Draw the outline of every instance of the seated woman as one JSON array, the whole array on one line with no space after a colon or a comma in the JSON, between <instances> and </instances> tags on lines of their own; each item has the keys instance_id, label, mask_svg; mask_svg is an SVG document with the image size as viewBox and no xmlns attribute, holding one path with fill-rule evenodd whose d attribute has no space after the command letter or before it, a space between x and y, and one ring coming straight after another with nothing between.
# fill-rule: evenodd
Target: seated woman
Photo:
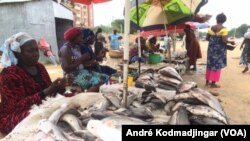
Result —
<instances>
[{"instance_id":1,"label":"seated woman","mask_svg":"<svg viewBox=\"0 0 250 141\"><path fill-rule=\"evenodd\" d=\"M37 104L41 104L44 99L48 96L54 96L58 93L64 93L65 79L59 78L52 83L48 73L45 68L42 64L38 63L39 55L39 51L38 46L36 40L26 33L22 33L18 33L7 39L1 49L3 53L2 60L2 64L4 68L0 75L0 83L1 87L0 92L1 97L0 108L0 132L7 134L20 122L28 115L32 105Z\"/></svg>"},{"instance_id":2,"label":"seated woman","mask_svg":"<svg viewBox=\"0 0 250 141\"><path fill-rule=\"evenodd\" d=\"M82 54L81 51L80 45L82 45L84 41L83 39L83 35L81 32L81 28L71 27L73 28L69 28L64 34L64 37L67 42L60 48L59 54L61 65L62 68L64 72L69 74L73 74L74 78L73 85L75 85L80 86L82 90L86 90L92 92L98 92L100 87L104 82L108 80L108 76L103 74L102 74L92 71L86 69L87 64L89 67L97 65L96 64L96 62L92 61L93 62L88 61L91 60L91 55L87 53Z\"/></svg>"},{"instance_id":3,"label":"seated woman","mask_svg":"<svg viewBox=\"0 0 250 141\"><path fill-rule=\"evenodd\" d=\"M129 55L130 58L129 63L134 63L138 61L139 60L138 49L138 38L139 40L138 36L135 40L135 44L130 48ZM140 59L141 62L145 62L146 56L145 57L144 52L147 52L146 42L145 38L141 37L140 36L141 50L141 59L140 57L141 61Z\"/></svg>"},{"instance_id":4,"label":"seated woman","mask_svg":"<svg viewBox=\"0 0 250 141\"><path fill-rule=\"evenodd\" d=\"M82 28L82 33L84 38L84 42L81 47L81 53L83 54L87 53L92 57L88 60L88 64L89 63L95 64L90 66L87 64L85 64L85 67L90 70L105 74L109 76L116 73L117 71L114 69L108 66L104 66L99 64L98 61L102 60L103 58L104 57L99 55L101 55L99 51L103 49L104 50L103 44L98 44L100 43L95 44L95 52L93 51L92 46L94 44L95 38L94 32L91 30L86 28ZM97 55L98 53L98 57Z\"/></svg>"},{"instance_id":5,"label":"seated woman","mask_svg":"<svg viewBox=\"0 0 250 141\"><path fill-rule=\"evenodd\" d=\"M157 43L157 40L155 36L154 35L150 35L147 40L146 42L146 46L148 50L150 53L157 52L159 51L160 45L161 44Z\"/></svg>"}]
</instances>

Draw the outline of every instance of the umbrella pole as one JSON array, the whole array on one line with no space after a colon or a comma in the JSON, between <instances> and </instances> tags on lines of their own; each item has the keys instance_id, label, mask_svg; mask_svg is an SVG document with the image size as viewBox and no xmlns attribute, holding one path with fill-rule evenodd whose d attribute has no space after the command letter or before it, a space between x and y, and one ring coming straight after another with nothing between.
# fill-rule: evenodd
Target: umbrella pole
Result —
<instances>
[{"instance_id":1,"label":"umbrella pole","mask_svg":"<svg viewBox=\"0 0 250 141\"><path fill-rule=\"evenodd\" d=\"M171 63L171 48L170 48L166 51L168 51L168 59L170 65ZM165 34L166 38L168 38L168 35L166 23L164 23L164 27L166 32L166 36ZM164 22L168 21L167 20L167 17L165 13L164 16L165 14L164 18L165 18ZM163 13L164 11L163 4L161 2L161 6Z\"/></svg>"},{"instance_id":2,"label":"umbrella pole","mask_svg":"<svg viewBox=\"0 0 250 141\"><path fill-rule=\"evenodd\" d=\"M124 29L124 37L125 35L124 43L125 41L124 45L124 49L123 62L123 101L122 105L124 108L127 107L127 102L128 86L128 82L127 84L128 76L128 67L129 51L129 40L130 24L130 2L129 0L125 0L125 19L124 24L125 22Z\"/></svg>"},{"instance_id":3,"label":"umbrella pole","mask_svg":"<svg viewBox=\"0 0 250 141\"><path fill-rule=\"evenodd\" d=\"M140 30L138 30L138 54L139 58L138 63L139 67L138 65L138 77L140 75L141 69L141 47L140 34ZM138 0L136 0L136 12L137 22L137 26L140 27L139 24L139 13Z\"/></svg>"}]
</instances>

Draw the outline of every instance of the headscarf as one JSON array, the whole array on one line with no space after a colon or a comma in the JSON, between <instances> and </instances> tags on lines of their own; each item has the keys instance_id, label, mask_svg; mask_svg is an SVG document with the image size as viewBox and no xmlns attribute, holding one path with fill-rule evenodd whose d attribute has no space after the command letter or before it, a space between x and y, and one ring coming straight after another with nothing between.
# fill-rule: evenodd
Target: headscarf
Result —
<instances>
[{"instance_id":1,"label":"headscarf","mask_svg":"<svg viewBox=\"0 0 250 141\"><path fill-rule=\"evenodd\" d=\"M81 31L84 37L84 43L88 43L91 39L92 38L94 38L94 32L90 29L86 28L82 28Z\"/></svg>"},{"instance_id":2,"label":"headscarf","mask_svg":"<svg viewBox=\"0 0 250 141\"><path fill-rule=\"evenodd\" d=\"M6 68L12 65L16 65L18 61L13 52L21 53L21 46L25 44L27 42L31 40L36 40L33 38L28 34L24 32L21 32L16 34L11 36L11 37L6 40L5 41L3 45L1 46L0 50L3 52L1 60L2 64L3 67Z\"/></svg>"},{"instance_id":3,"label":"headscarf","mask_svg":"<svg viewBox=\"0 0 250 141\"><path fill-rule=\"evenodd\" d=\"M66 41L70 41L77 37L77 36L81 34L81 28L76 27L72 27L70 28L64 32L64 38Z\"/></svg>"},{"instance_id":4,"label":"headscarf","mask_svg":"<svg viewBox=\"0 0 250 141\"><path fill-rule=\"evenodd\" d=\"M244 35L244 38L249 39L250 39L250 28L249 27L247 31Z\"/></svg>"}]
</instances>

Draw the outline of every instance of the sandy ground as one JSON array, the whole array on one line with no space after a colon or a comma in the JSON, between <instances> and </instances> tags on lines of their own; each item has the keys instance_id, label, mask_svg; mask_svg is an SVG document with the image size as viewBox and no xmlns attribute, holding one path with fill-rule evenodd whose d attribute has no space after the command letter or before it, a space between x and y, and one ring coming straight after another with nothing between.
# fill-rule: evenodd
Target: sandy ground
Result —
<instances>
[{"instance_id":1,"label":"sandy ground","mask_svg":"<svg viewBox=\"0 0 250 141\"><path fill-rule=\"evenodd\" d=\"M195 72L191 72L184 75L183 77L185 81L191 80L197 82L199 87L200 87L214 93L218 93L219 95L218 97L228 117L231 124L250 124L250 111L247 106L250 106L250 76L249 72L242 74L241 72L245 67L239 64L239 59L241 52L240 48L239 50L240 41L238 42L239 44L236 49L232 51L228 51L227 57L228 59L228 66L222 70L222 74L220 82L218 83L222 88L210 88L205 86L205 74L207 47L207 41L200 41L201 48L202 52L202 58L198 60L198 70ZM57 78L62 76L62 72L59 66L47 66L50 75L53 80ZM117 65L122 60L118 59L111 59L108 57L106 64L114 67L119 68ZM177 45L177 50L181 48L179 42Z\"/></svg>"}]
</instances>

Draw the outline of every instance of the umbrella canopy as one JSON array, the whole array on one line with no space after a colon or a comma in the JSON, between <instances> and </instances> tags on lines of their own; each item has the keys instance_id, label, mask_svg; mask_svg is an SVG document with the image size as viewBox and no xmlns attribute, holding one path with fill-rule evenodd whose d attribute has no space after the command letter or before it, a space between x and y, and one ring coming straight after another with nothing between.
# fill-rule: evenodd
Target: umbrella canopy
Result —
<instances>
[{"instance_id":1,"label":"umbrella canopy","mask_svg":"<svg viewBox=\"0 0 250 141\"><path fill-rule=\"evenodd\" d=\"M147 37L148 36L152 35L159 36L166 35L166 33L170 34L179 33L185 32L184 31L184 29L186 25L190 25L191 29L195 30L196 28L197 30L197 25L193 22L188 22L180 24L176 25L171 25L166 27L168 28L164 29L157 29L148 31L144 31L140 32L140 35L143 36Z\"/></svg>"},{"instance_id":2,"label":"umbrella canopy","mask_svg":"<svg viewBox=\"0 0 250 141\"><path fill-rule=\"evenodd\" d=\"M166 25L173 25L183 23L192 20L197 13L199 12L200 8L208 2L208 0L136 0L132 0L131 4L130 15L130 19L132 26L138 28L142 31L146 31L158 29L166 29ZM136 2L138 1L138 7L137 9ZM138 17L137 14L137 10L138 12Z\"/></svg>"},{"instance_id":3,"label":"umbrella canopy","mask_svg":"<svg viewBox=\"0 0 250 141\"><path fill-rule=\"evenodd\" d=\"M92 3L97 3L95 4L100 3L111 1L112 0L71 0L69 1L80 3L87 5L90 5Z\"/></svg>"}]
</instances>

